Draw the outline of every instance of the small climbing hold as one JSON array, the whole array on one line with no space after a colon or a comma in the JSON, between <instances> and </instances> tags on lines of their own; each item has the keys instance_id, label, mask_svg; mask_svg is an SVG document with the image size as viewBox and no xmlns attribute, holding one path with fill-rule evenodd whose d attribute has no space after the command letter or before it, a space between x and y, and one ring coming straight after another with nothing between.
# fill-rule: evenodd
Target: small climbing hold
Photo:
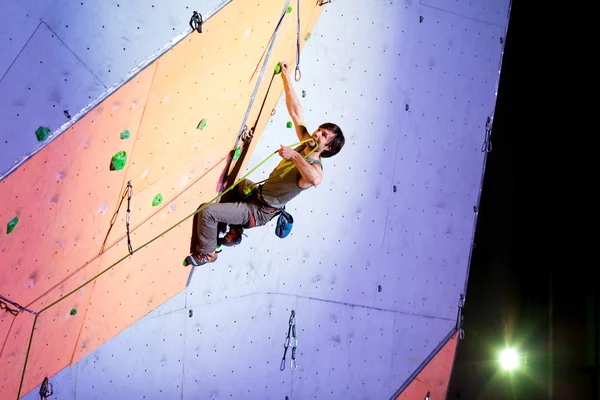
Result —
<instances>
[{"instance_id":1,"label":"small climbing hold","mask_svg":"<svg viewBox=\"0 0 600 400\"><path fill-rule=\"evenodd\" d=\"M8 222L7 227L7 234L10 234L14 229L18 223L18 216L15 216L12 220Z\"/></svg>"},{"instance_id":2,"label":"small climbing hold","mask_svg":"<svg viewBox=\"0 0 600 400\"><path fill-rule=\"evenodd\" d=\"M281 71L281 65L278 63L275 68L274 72L276 73L274 74L279 74Z\"/></svg>"},{"instance_id":3,"label":"small climbing hold","mask_svg":"<svg viewBox=\"0 0 600 400\"><path fill-rule=\"evenodd\" d=\"M302 90L302 97L305 98L306 96L306 91L304 90Z\"/></svg>"},{"instance_id":4,"label":"small climbing hold","mask_svg":"<svg viewBox=\"0 0 600 400\"><path fill-rule=\"evenodd\" d=\"M190 309L189 312L189 317L191 318L193 315L193 310Z\"/></svg>"},{"instance_id":5,"label":"small climbing hold","mask_svg":"<svg viewBox=\"0 0 600 400\"><path fill-rule=\"evenodd\" d=\"M382 286L380 285L378 285L378 292L381 292L382 290Z\"/></svg>"},{"instance_id":6,"label":"small climbing hold","mask_svg":"<svg viewBox=\"0 0 600 400\"><path fill-rule=\"evenodd\" d=\"M311 35L310 31L309 33L308 31L307 35L306 35L304 40L307 41L310 39Z\"/></svg>"},{"instance_id":7,"label":"small climbing hold","mask_svg":"<svg viewBox=\"0 0 600 400\"><path fill-rule=\"evenodd\" d=\"M286 13L291 13L292 9L291 5L290 7L289 5L286 11Z\"/></svg>"},{"instance_id":8,"label":"small climbing hold","mask_svg":"<svg viewBox=\"0 0 600 400\"><path fill-rule=\"evenodd\" d=\"M63 112L65 116L69 119L73 118L71 117L69 112L68 110L64 110Z\"/></svg>"},{"instance_id":9,"label":"small climbing hold","mask_svg":"<svg viewBox=\"0 0 600 400\"><path fill-rule=\"evenodd\" d=\"M121 132L120 137L122 139L126 139L130 138L130 132L129 130L125 130Z\"/></svg>"},{"instance_id":10,"label":"small climbing hold","mask_svg":"<svg viewBox=\"0 0 600 400\"><path fill-rule=\"evenodd\" d=\"M163 199L161 194L157 194L154 198L152 202L152 206L157 206L161 204Z\"/></svg>"},{"instance_id":11,"label":"small climbing hold","mask_svg":"<svg viewBox=\"0 0 600 400\"><path fill-rule=\"evenodd\" d=\"M477 212L477 206L473 206L473 212Z\"/></svg>"},{"instance_id":12,"label":"small climbing hold","mask_svg":"<svg viewBox=\"0 0 600 400\"><path fill-rule=\"evenodd\" d=\"M420 16L419 21L421 24L423 22L424 18L423 16Z\"/></svg>"},{"instance_id":13,"label":"small climbing hold","mask_svg":"<svg viewBox=\"0 0 600 400\"><path fill-rule=\"evenodd\" d=\"M76 315L77 311L76 309L71 309L70 314L71 315Z\"/></svg>"},{"instance_id":14,"label":"small climbing hold","mask_svg":"<svg viewBox=\"0 0 600 400\"><path fill-rule=\"evenodd\" d=\"M409 106L407 103L405 106L405 111L409 111Z\"/></svg>"},{"instance_id":15,"label":"small climbing hold","mask_svg":"<svg viewBox=\"0 0 600 400\"><path fill-rule=\"evenodd\" d=\"M117 153L112 157L110 170L119 170L123 169L125 165L127 160L127 156L126 152L122 151L121 151Z\"/></svg>"},{"instance_id":16,"label":"small climbing hold","mask_svg":"<svg viewBox=\"0 0 600 400\"><path fill-rule=\"evenodd\" d=\"M247 195L251 193L252 189L251 185L250 185L243 187L243 191L244 195Z\"/></svg>"},{"instance_id":17,"label":"small climbing hold","mask_svg":"<svg viewBox=\"0 0 600 400\"><path fill-rule=\"evenodd\" d=\"M207 120L206 119L202 119L197 126L197 129L202 130L206 127L207 123Z\"/></svg>"},{"instance_id":18,"label":"small climbing hold","mask_svg":"<svg viewBox=\"0 0 600 400\"><path fill-rule=\"evenodd\" d=\"M292 121L288 121L286 125L288 129L289 128L292 128L293 124Z\"/></svg>"},{"instance_id":19,"label":"small climbing hold","mask_svg":"<svg viewBox=\"0 0 600 400\"><path fill-rule=\"evenodd\" d=\"M233 161L237 161L240 158L242 150L242 148L241 146L236 149L236 150L233 157Z\"/></svg>"},{"instance_id":20,"label":"small climbing hold","mask_svg":"<svg viewBox=\"0 0 600 400\"><path fill-rule=\"evenodd\" d=\"M397 192L397 188L395 184L393 187L393 192Z\"/></svg>"},{"instance_id":21,"label":"small climbing hold","mask_svg":"<svg viewBox=\"0 0 600 400\"><path fill-rule=\"evenodd\" d=\"M36 131L35 133L37 138L40 142L45 140L50 136L50 132L51 133L49 128L40 126Z\"/></svg>"}]
</instances>

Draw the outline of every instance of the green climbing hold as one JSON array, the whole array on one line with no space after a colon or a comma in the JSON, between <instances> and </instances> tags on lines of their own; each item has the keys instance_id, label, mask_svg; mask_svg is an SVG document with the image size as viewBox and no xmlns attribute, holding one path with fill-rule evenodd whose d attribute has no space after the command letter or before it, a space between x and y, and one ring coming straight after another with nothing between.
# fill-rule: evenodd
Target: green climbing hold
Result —
<instances>
[{"instance_id":1,"label":"green climbing hold","mask_svg":"<svg viewBox=\"0 0 600 400\"><path fill-rule=\"evenodd\" d=\"M307 35L306 35L304 40L307 41L310 39L311 35L310 31L309 33L308 31Z\"/></svg>"},{"instance_id":2,"label":"green climbing hold","mask_svg":"<svg viewBox=\"0 0 600 400\"><path fill-rule=\"evenodd\" d=\"M279 74L281 71L281 65L278 63L275 68L275 74Z\"/></svg>"},{"instance_id":3,"label":"green climbing hold","mask_svg":"<svg viewBox=\"0 0 600 400\"><path fill-rule=\"evenodd\" d=\"M19 219L18 218L17 216L12 219L12 220L8 222L7 227L7 234L9 234L13 231L17 224Z\"/></svg>"},{"instance_id":4,"label":"green climbing hold","mask_svg":"<svg viewBox=\"0 0 600 400\"><path fill-rule=\"evenodd\" d=\"M130 131L128 130L123 130L125 131L121 132L120 137L122 139L126 139L130 138Z\"/></svg>"},{"instance_id":5,"label":"green climbing hold","mask_svg":"<svg viewBox=\"0 0 600 400\"><path fill-rule=\"evenodd\" d=\"M110 170L119 170L123 169L125 165L127 160L127 156L126 152L122 151L121 151L117 153L112 157Z\"/></svg>"},{"instance_id":6,"label":"green climbing hold","mask_svg":"<svg viewBox=\"0 0 600 400\"><path fill-rule=\"evenodd\" d=\"M152 204L153 206L157 206L161 204L163 199L161 194L157 194L154 198Z\"/></svg>"},{"instance_id":7,"label":"green climbing hold","mask_svg":"<svg viewBox=\"0 0 600 400\"><path fill-rule=\"evenodd\" d=\"M292 9L291 5L290 7L289 5L286 11L286 13L291 13Z\"/></svg>"},{"instance_id":8,"label":"green climbing hold","mask_svg":"<svg viewBox=\"0 0 600 400\"><path fill-rule=\"evenodd\" d=\"M247 195L251 193L252 189L251 185L250 185L243 187L243 191L244 195Z\"/></svg>"},{"instance_id":9,"label":"green climbing hold","mask_svg":"<svg viewBox=\"0 0 600 400\"><path fill-rule=\"evenodd\" d=\"M70 312L70 315L76 315L77 312L76 309L72 309Z\"/></svg>"},{"instance_id":10,"label":"green climbing hold","mask_svg":"<svg viewBox=\"0 0 600 400\"><path fill-rule=\"evenodd\" d=\"M286 125L288 129L289 128L292 128L293 124L292 121L288 121Z\"/></svg>"},{"instance_id":11,"label":"green climbing hold","mask_svg":"<svg viewBox=\"0 0 600 400\"><path fill-rule=\"evenodd\" d=\"M36 136L39 142L46 140L49 137L50 133L51 133L49 128L40 126L36 131Z\"/></svg>"},{"instance_id":12,"label":"green climbing hold","mask_svg":"<svg viewBox=\"0 0 600 400\"><path fill-rule=\"evenodd\" d=\"M197 129L202 130L206 127L207 123L207 120L206 119L202 119L199 123L197 127Z\"/></svg>"},{"instance_id":13,"label":"green climbing hold","mask_svg":"<svg viewBox=\"0 0 600 400\"><path fill-rule=\"evenodd\" d=\"M242 150L242 148L241 146L236 149L236 150L233 157L233 160L236 161L240 158Z\"/></svg>"}]
</instances>

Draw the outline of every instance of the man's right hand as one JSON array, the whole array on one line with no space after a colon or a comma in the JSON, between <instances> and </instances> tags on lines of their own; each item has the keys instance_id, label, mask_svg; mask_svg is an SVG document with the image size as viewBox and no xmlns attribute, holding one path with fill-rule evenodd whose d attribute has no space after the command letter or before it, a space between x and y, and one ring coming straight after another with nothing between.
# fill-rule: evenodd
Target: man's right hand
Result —
<instances>
[{"instance_id":1,"label":"man's right hand","mask_svg":"<svg viewBox=\"0 0 600 400\"><path fill-rule=\"evenodd\" d=\"M280 61L281 70L282 78L288 78L289 76L290 71L289 70L289 66L287 62L285 61Z\"/></svg>"}]
</instances>

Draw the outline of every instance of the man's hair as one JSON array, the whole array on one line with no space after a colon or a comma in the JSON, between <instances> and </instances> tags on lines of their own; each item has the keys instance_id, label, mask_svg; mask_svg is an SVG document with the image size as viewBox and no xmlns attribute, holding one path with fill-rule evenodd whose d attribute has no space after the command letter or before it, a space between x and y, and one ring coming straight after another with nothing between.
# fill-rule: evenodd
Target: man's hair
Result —
<instances>
[{"instance_id":1,"label":"man's hair","mask_svg":"<svg viewBox=\"0 0 600 400\"><path fill-rule=\"evenodd\" d=\"M338 125L328 122L323 124L319 126L320 129L324 129L329 131L335 134L328 144L331 149L324 151L321 155L322 158L328 158L333 156L337 154L341 150L345 143L345 138L341 129Z\"/></svg>"}]
</instances>

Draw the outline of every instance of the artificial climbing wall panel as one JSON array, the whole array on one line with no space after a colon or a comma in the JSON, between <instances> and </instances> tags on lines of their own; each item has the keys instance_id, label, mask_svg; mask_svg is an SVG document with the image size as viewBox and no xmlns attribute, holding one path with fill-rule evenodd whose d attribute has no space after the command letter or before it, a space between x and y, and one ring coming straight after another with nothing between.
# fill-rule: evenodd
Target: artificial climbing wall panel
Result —
<instances>
[{"instance_id":1,"label":"artificial climbing wall panel","mask_svg":"<svg viewBox=\"0 0 600 400\"><path fill-rule=\"evenodd\" d=\"M406 388L402 390L395 400L419 400L426 399L428 393L430 399L446 399L448 388L454 363L456 351L459 339L459 333L457 330L446 343L418 373Z\"/></svg>"},{"instance_id":2,"label":"artificial climbing wall panel","mask_svg":"<svg viewBox=\"0 0 600 400\"><path fill-rule=\"evenodd\" d=\"M188 23L193 11L198 11L207 19L229 1L225 0L207 0L197 1L179 0L149 3L141 0L123 2L118 0L73 2L66 0L53 1L37 0L27 1L7 0L2 3L0 18L0 114L3 124L0 135L0 178L53 139L38 144L34 132L40 126L46 126L57 135L77 119L77 115L83 108L103 95L106 89L120 86L139 66L171 46L171 42L189 27Z\"/></svg>"},{"instance_id":3,"label":"artificial climbing wall panel","mask_svg":"<svg viewBox=\"0 0 600 400\"><path fill-rule=\"evenodd\" d=\"M257 141L281 90L280 78L272 73L278 59L293 59L297 24L295 14L284 13L286 1L273 1L225 7L203 26L203 33L191 35L134 77L2 181L6 207L2 209L2 221L9 221L14 214L20 220L11 234L4 233L3 252L8 255L7 264L16 266L3 275L1 291L9 298L42 311L36 325L21 393L27 393L46 376L57 373L71 362L78 360L182 290L190 271L180 265L188 251L192 225L190 215L199 205L215 197L227 154L232 148L251 99L256 94L246 122L250 127L258 117L262 99L267 98L255 135ZM128 257L125 236L125 205L122 195L128 181L133 183L131 237L136 253ZM302 38L316 20L320 10L311 4L301 6ZM124 151L128 156L124 169L110 170L111 157L118 151ZM270 54L264 54L280 16L284 17ZM21 379L21 373L7 369L11 384ZM26 252L31 243L44 243L34 253ZM202 54L217 54L222 41L222 54L202 60ZM195 129L202 118L209 122L204 130ZM198 97L198 89L189 85L192 80L202 87L202 98ZM22 358L27 347L19 346L14 355ZM194 63L188 63L189 53L200 55ZM39 199L50 198L47 209L39 204ZM155 206L152 201L160 193L164 201ZM238 41L245 43L244 47L226 46ZM19 184L24 181L37 183L26 188ZM214 83L232 82L232 89ZM259 75L265 62L265 74Z\"/></svg>"}]
</instances>

